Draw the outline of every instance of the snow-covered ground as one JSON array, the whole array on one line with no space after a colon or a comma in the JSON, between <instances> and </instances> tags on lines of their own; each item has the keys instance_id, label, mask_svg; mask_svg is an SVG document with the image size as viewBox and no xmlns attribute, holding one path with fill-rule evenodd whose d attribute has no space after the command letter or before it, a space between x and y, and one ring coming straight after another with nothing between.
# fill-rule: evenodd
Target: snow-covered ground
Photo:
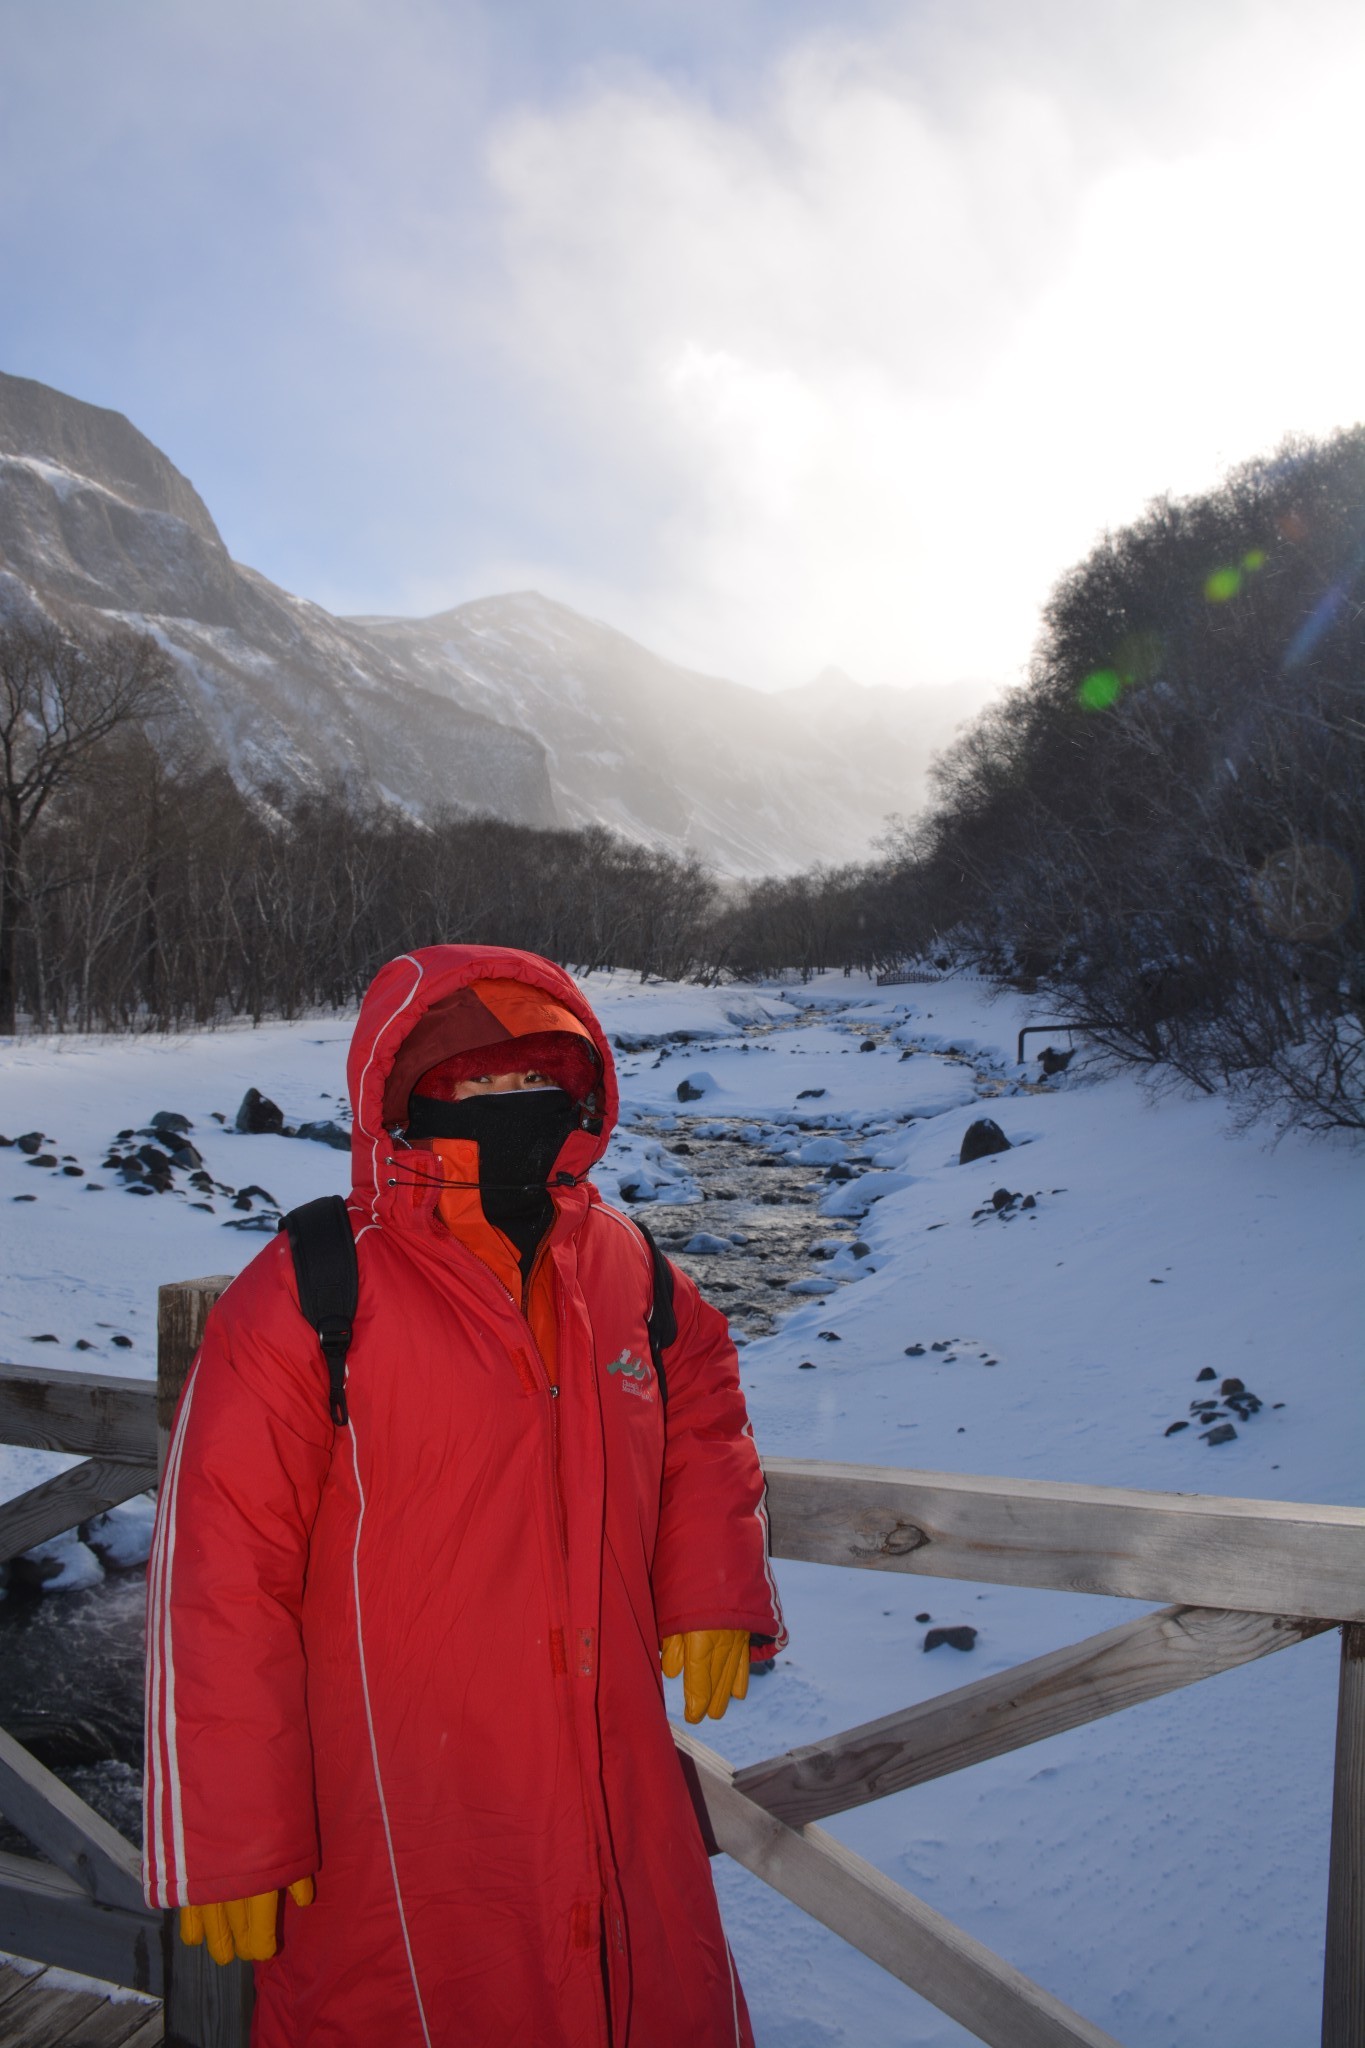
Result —
<instances>
[{"instance_id":1,"label":"snow-covered ground","mask_svg":"<svg viewBox=\"0 0 1365 2048\"><path fill-rule=\"evenodd\" d=\"M655 1185L674 1203L701 1195L659 1140L719 1120L751 1120L756 1144L802 1154L826 1214L856 1221L868 1255L831 1258L776 1333L747 1344L741 1362L760 1444L767 1453L1286 1500L1362 1503L1360 1367L1364 1281L1360 1153L1343 1145L1233 1135L1218 1101L1149 1097L1135 1081L1071 1071L1042 1093L1013 1059L1024 1008L965 982L880 990L842 977L778 989L647 988L602 975L588 989L620 1044L626 1123L600 1182ZM1318 2038L1337 1649L1333 1635L827 1823L831 1831L1132 2048L1297 2048ZM186 1192L135 1200L99 1165L111 1138L162 1110L182 1112L217 1184L264 1187L280 1207L345 1185L346 1157L319 1144L238 1133L218 1123L255 1084L296 1122L335 1114L348 1026L333 1018L177 1039L0 1045L0 1133L44 1132L58 1166L34 1169L16 1148L0 1150L0 1357L150 1374L158 1281L239 1268L262 1240L233 1224L271 1216ZM778 1568L793 1640L778 1669L704 1736L745 1763L1024 1661L1143 1612L1137 1603L788 1564ZM732 1865L718 1865L718 1885L763 2048L943 2048L971 2037ZM1262 1401L1229 1441L1210 1445L1189 1406L1233 1375ZM981 1113L1000 1122L1012 1150L958 1166L962 1131ZM18 1492L55 1461L0 1449L0 1495ZM922 1649L929 1625L974 1627L974 1649ZM846 1156L873 1162L849 1181L824 1178L846 1135ZM988 1204L997 1188L1022 1198L998 1215Z\"/></svg>"}]
</instances>

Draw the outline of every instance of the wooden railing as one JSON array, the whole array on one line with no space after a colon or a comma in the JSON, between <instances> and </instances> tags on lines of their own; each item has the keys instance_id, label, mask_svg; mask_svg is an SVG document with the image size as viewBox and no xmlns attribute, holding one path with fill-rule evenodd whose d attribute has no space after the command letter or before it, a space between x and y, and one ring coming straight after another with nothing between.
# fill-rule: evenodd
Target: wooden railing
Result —
<instances>
[{"instance_id":1,"label":"wooden railing","mask_svg":"<svg viewBox=\"0 0 1365 2048\"><path fill-rule=\"evenodd\" d=\"M814 1825L821 1819L1040 1740L1343 1626L1322 2023L1323 2048L1360 2048L1365 2041L1365 1511L776 1459L766 1461L773 1555L825 1564L1179 1603L943 1695L737 1771L690 1735L675 1731L718 1846L995 2048L1117 2048L1111 2038Z\"/></svg>"},{"instance_id":2,"label":"wooden railing","mask_svg":"<svg viewBox=\"0 0 1365 2048\"><path fill-rule=\"evenodd\" d=\"M0 1949L160 1996L164 1985L164 1918L144 1906L138 1851L14 1739L0 1729L0 1814L40 1852L40 1857L0 1854ZM0 1442L80 1455L84 1461L0 1507L0 1562L78 1524L156 1484L155 1386L149 1381L0 1364Z\"/></svg>"},{"instance_id":3,"label":"wooden railing","mask_svg":"<svg viewBox=\"0 0 1365 2048\"><path fill-rule=\"evenodd\" d=\"M1161 1695L1341 1626L1342 1650L1322 2017L1323 2048L1358 2048L1365 2039L1365 1511L777 1459L766 1463L773 1556L826 1564L1174 1603L1082 1642L739 1771L684 1729L673 1733L712 1849L726 1852L994 2048L1117 2048L1107 2035L817 1826L820 1820ZM166 1994L168 2041L189 2048L242 2048L250 2016L250 1975L243 1965L224 1971L171 1941L169 1916L148 1915L137 1890L137 1852L8 1737L0 1738L0 1809L49 1860L0 1858L0 1947ZM84 1454L88 1462L0 1510L0 1557L147 1486L209 1309L227 1281L215 1277L161 1289L157 1384L0 1365L0 1440Z\"/></svg>"}]
</instances>

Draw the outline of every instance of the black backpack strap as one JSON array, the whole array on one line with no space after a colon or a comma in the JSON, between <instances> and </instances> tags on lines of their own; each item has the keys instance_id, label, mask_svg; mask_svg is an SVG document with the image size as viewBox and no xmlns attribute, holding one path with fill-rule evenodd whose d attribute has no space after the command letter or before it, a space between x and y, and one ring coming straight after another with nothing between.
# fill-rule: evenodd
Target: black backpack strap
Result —
<instances>
[{"instance_id":1,"label":"black backpack strap","mask_svg":"<svg viewBox=\"0 0 1365 2048\"><path fill-rule=\"evenodd\" d=\"M659 1386L661 1402L666 1406L668 1395L666 1373L663 1358L663 1351L677 1339L678 1329L674 1305L674 1284L672 1268L647 1227L637 1218L631 1218L634 1225L645 1242L651 1261L653 1276L652 1304L646 1322L650 1351Z\"/></svg>"},{"instance_id":2,"label":"black backpack strap","mask_svg":"<svg viewBox=\"0 0 1365 2048\"><path fill-rule=\"evenodd\" d=\"M345 1389L346 1362L358 1302L359 1280L355 1243L345 1200L339 1196L325 1196L289 1211L278 1226L288 1233L302 1314L317 1333L328 1370L330 1418L337 1427L345 1426L349 1420Z\"/></svg>"}]
</instances>

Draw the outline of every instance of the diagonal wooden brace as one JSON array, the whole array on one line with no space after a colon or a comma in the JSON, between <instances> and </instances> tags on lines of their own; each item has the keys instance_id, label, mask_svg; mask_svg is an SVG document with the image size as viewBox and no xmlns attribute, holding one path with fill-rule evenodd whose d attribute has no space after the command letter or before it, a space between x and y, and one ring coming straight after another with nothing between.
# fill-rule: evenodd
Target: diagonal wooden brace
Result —
<instances>
[{"instance_id":1,"label":"diagonal wooden brace","mask_svg":"<svg viewBox=\"0 0 1365 2048\"><path fill-rule=\"evenodd\" d=\"M1327 1630L1327 1622L1173 1606L817 1742L738 1770L736 1789L796 1827L983 1761L1244 1664Z\"/></svg>"},{"instance_id":2,"label":"diagonal wooden brace","mask_svg":"<svg viewBox=\"0 0 1365 2048\"><path fill-rule=\"evenodd\" d=\"M0 1813L58 1867L68 1873L92 1900L107 1906L146 1914L138 1852L130 1843L4 1730L0 1730Z\"/></svg>"},{"instance_id":3,"label":"diagonal wooden brace","mask_svg":"<svg viewBox=\"0 0 1365 2048\"><path fill-rule=\"evenodd\" d=\"M82 1463L47 1480L18 1497L0 1505L0 1560L7 1560L155 1486L157 1476L154 1464L116 1462L101 1458L86 1458Z\"/></svg>"},{"instance_id":4,"label":"diagonal wooden brace","mask_svg":"<svg viewBox=\"0 0 1365 2048\"><path fill-rule=\"evenodd\" d=\"M673 1734L695 1799L704 1810L715 1845L994 2048L1119 2048L1112 2037L1080 2016L817 1826L792 1829L737 1790L731 1765L675 1724Z\"/></svg>"}]
</instances>

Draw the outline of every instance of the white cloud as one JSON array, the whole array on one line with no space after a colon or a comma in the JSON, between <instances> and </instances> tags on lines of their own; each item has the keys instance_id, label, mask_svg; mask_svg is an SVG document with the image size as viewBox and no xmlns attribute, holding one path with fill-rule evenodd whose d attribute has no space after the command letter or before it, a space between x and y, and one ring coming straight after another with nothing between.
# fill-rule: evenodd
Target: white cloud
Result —
<instances>
[{"instance_id":1,"label":"white cloud","mask_svg":"<svg viewBox=\"0 0 1365 2048\"><path fill-rule=\"evenodd\" d=\"M1296 13L1230 3L1146 12L1145 39L1087 30L1080 6L1047 9L1052 38L981 37L996 15L965 11L976 32L935 48L930 82L922 46L812 41L791 53L747 110L723 114L641 72L584 89L570 105L506 118L490 146L506 298L493 317L549 434L570 443L590 497L617 495L639 527L631 572L566 582L544 563L540 577L686 659L767 682L798 680L831 660L874 682L1017 675L1051 581L1105 526L1133 516L1160 489L1194 489L1292 429L1323 431L1365 413L1355 232L1365 155L1354 101L1365 29L1355 9L1323 0Z\"/></svg>"}]
</instances>

